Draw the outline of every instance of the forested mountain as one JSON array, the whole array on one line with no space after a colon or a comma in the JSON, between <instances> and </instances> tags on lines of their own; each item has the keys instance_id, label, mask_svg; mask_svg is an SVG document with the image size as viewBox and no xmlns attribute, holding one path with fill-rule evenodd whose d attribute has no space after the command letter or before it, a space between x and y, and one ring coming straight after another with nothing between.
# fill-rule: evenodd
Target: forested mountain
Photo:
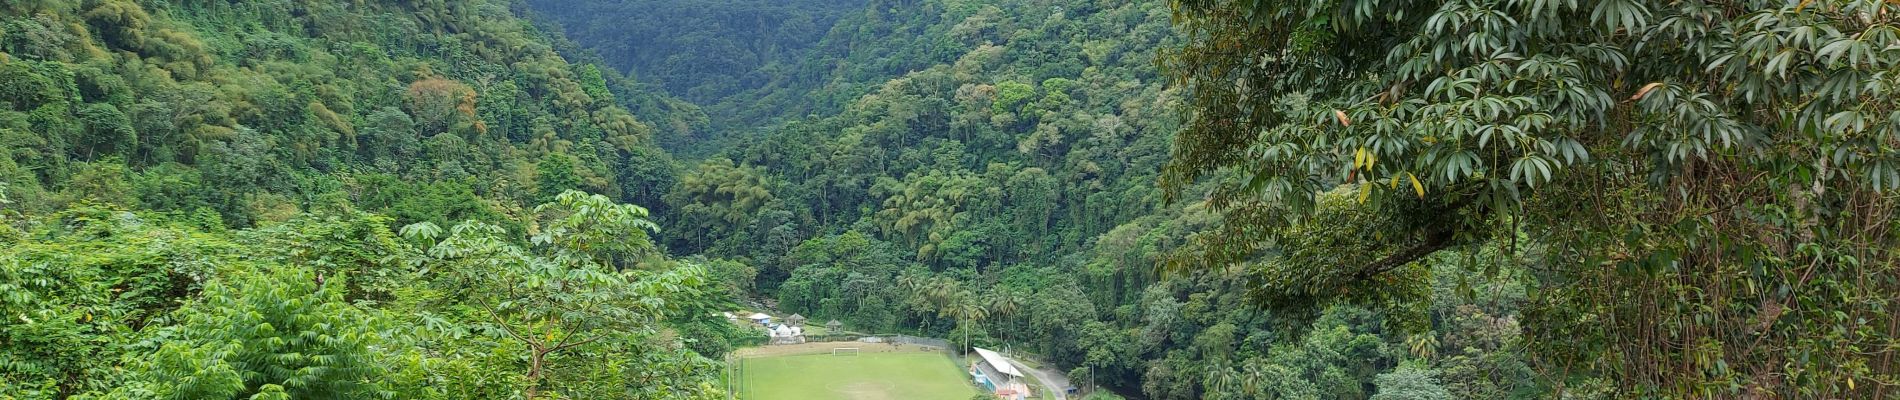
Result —
<instances>
[{"instance_id":1,"label":"forested mountain","mask_svg":"<svg viewBox=\"0 0 1900 400\"><path fill-rule=\"evenodd\" d=\"M582 43L605 63L645 81L659 82L666 91L701 104L720 129L693 142L667 143L672 150L697 154L718 152L732 142L741 142L760 128L809 117L833 115L859 97L904 74L953 62L977 43L1002 40L1009 32L982 21L998 19L1001 15L984 15L964 26L966 19L977 15L988 4L900 0L696 1L577 1L533 0L525 2L533 12Z\"/></svg>"},{"instance_id":2,"label":"forested mountain","mask_svg":"<svg viewBox=\"0 0 1900 400\"><path fill-rule=\"evenodd\" d=\"M1091 396L1165 399L1900 398L1896 191L1900 191L1900 4L1883 1L1613 1L591 0L359 1L81 0L0 3L0 398L722 398L721 357L764 338L713 315L750 304L845 324L855 331L947 337L957 349L1000 348L1066 374Z\"/></svg>"},{"instance_id":3,"label":"forested mountain","mask_svg":"<svg viewBox=\"0 0 1900 400\"><path fill-rule=\"evenodd\" d=\"M686 172L668 200L673 251L738 258L758 267L758 291L790 310L876 328L915 331L1025 349L1126 395L1159 398L1881 397L1890 394L1900 364L1893 360L1896 227L1889 198L1900 182L1892 85L1895 5L1876 1L1649 4L1641 2L1138 2L921 0L877 2L839 21L810 57L833 72L789 74L784 84L736 101L803 95L808 105L750 104L749 111L775 110L786 122L734 143ZM848 98L834 114L821 107Z\"/></svg>"},{"instance_id":4,"label":"forested mountain","mask_svg":"<svg viewBox=\"0 0 1900 400\"><path fill-rule=\"evenodd\" d=\"M812 108L793 106L780 111L790 120L759 133L739 132L714 155L685 168L661 218L669 251L740 260L757 268L756 291L784 311L844 322L867 330L919 333L1042 356L1080 382L1093 382L1130 396L1154 398L1364 398L1377 393L1381 374L1396 385L1424 382L1449 396L1479 398L1538 397L1550 387L1532 377L1514 326L1524 291L1520 273L1463 278L1464 257L1443 257L1444 280L1432 286L1442 297L1395 311L1346 306L1293 315L1272 314L1248 299L1251 278L1244 269L1200 270L1164 277L1158 266L1192 234L1214 227L1222 218L1197 204L1165 201L1157 182L1181 120L1176 111L1185 97L1154 64L1158 51L1184 45L1162 2L930 1L882 2L841 20L823 42L844 52L812 56L819 60L846 60L831 73L790 81L772 94L839 97L870 80L876 84L823 117L796 118ZM1430 339L1413 333L1434 327L1457 333ZM923 38L866 33L928 32Z\"/></svg>"},{"instance_id":5,"label":"forested mountain","mask_svg":"<svg viewBox=\"0 0 1900 400\"><path fill-rule=\"evenodd\" d=\"M86 0L10 2L0 5L0 208L0 384L0 398L505 398L538 391L570 397L670 398L716 396L717 363L730 324L695 325L730 295L707 274L731 263L677 263L663 258L645 238L647 211L576 190L657 204L670 179L667 157L652 146L655 137L683 134L706 124L694 105L642 91L610 71L566 62L540 32L499 1L413 2L275 2Z\"/></svg>"},{"instance_id":6,"label":"forested mountain","mask_svg":"<svg viewBox=\"0 0 1900 400\"><path fill-rule=\"evenodd\" d=\"M326 202L325 195L347 194L358 207L395 214L403 222L445 222L507 213L573 187L613 195L651 185L652 175L618 168L652 157L651 138L678 134L704 121L691 105L636 91L592 66L567 64L533 28L498 2L457 2L453 4L315 4L184 1L145 5L127 1L23 2L7 6L5 83L0 136L9 155L0 168L18 208L39 212L88 198L122 206L183 213L209 209L233 226L246 226ZM540 179L556 172L570 175Z\"/></svg>"},{"instance_id":7,"label":"forested mountain","mask_svg":"<svg viewBox=\"0 0 1900 400\"><path fill-rule=\"evenodd\" d=\"M865 0L735 0L550 1L527 1L528 5L552 20L572 22L563 25L568 38L589 44L589 49L609 63L642 80L655 83L682 98L702 104L712 103L785 80L813 79L812 71L794 72L841 18L861 13Z\"/></svg>"}]
</instances>

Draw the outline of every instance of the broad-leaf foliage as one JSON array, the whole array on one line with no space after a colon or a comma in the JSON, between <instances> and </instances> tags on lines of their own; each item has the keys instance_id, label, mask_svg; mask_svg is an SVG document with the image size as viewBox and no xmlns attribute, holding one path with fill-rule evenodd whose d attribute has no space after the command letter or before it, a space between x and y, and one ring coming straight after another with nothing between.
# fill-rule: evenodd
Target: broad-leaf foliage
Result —
<instances>
[{"instance_id":1,"label":"broad-leaf foliage","mask_svg":"<svg viewBox=\"0 0 1900 400\"><path fill-rule=\"evenodd\" d=\"M1438 250L1487 245L1526 247L1539 285L1525 323L1540 371L1560 390L1568 379L1610 378L1629 396L1877 397L1895 390L1900 319L1891 308L1898 298L1894 197L1900 185L1900 5L1889 1L1385 0L1175 0L1175 21L1191 37L1186 45L1164 53L1161 64L1190 95L1191 120L1179 136L1163 181L1177 191L1205 177L1221 183L1207 202L1227 215L1224 228L1196 237L1197 246L1173 259L1176 267L1243 261L1257 265L1262 300L1270 304L1320 304L1353 299L1419 278L1403 265ZM1327 206L1328 198L1351 198L1356 207Z\"/></svg>"}]
</instances>

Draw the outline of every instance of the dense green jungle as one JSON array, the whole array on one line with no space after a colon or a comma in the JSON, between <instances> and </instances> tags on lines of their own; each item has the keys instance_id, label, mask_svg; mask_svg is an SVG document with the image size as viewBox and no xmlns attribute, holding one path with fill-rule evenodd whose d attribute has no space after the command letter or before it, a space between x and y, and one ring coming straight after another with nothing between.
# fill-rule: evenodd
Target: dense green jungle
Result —
<instances>
[{"instance_id":1,"label":"dense green jungle","mask_svg":"<svg viewBox=\"0 0 1900 400\"><path fill-rule=\"evenodd\" d=\"M0 399L730 399L729 355L768 339L720 313L753 308L839 321L852 331L952 339L953 353L998 348L1066 377L1084 399L1900 399L1900 1L1870 0L0 0Z\"/></svg>"}]
</instances>

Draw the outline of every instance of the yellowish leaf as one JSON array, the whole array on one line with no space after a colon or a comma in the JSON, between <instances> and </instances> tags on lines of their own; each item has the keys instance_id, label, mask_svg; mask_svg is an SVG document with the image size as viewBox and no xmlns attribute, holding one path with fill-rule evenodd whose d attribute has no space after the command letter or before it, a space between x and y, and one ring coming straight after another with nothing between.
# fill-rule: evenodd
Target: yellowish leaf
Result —
<instances>
[{"instance_id":1,"label":"yellowish leaf","mask_svg":"<svg viewBox=\"0 0 1900 400\"><path fill-rule=\"evenodd\" d=\"M1425 190L1420 181L1413 173L1408 172L1407 174L1414 189L1418 196L1422 199L1424 198Z\"/></svg>"},{"instance_id":2,"label":"yellowish leaf","mask_svg":"<svg viewBox=\"0 0 1900 400\"><path fill-rule=\"evenodd\" d=\"M1400 181L1398 176L1395 175L1391 178L1389 186L1393 189L1396 189Z\"/></svg>"},{"instance_id":3,"label":"yellowish leaf","mask_svg":"<svg viewBox=\"0 0 1900 400\"><path fill-rule=\"evenodd\" d=\"M1629 99L1632 101L1639 100L1645 97L1649 93L1664 84L1661 82L1652 82L1639 89L1640 90Z\"/></svg>"},{"instance_id":4,"label":"yellowish leaf","mask_svg":"<svg viewBox=\"0 0 1900 400\"><path fill-rule=\"evenodd\" d=\"M1856 386L1854 379L1852 377L1848 377L1846 381L1849 390L1854 390Z\"/></svg>"},{"instance_id":5,"label":"yellowish leaf","mask_svg":"<svg viewBox=\"0 0 1900 400\"><path fill-rule=\"evenodd\" d=\"M1369 184L1360 184L1360 192L1358 201L1362 204L1368 201L1371 191L1372 184L1368 183Z\"/></svg>"},{"instance_id":6,"label":"yellowish leaf","mask_svg":"<svg viewBox=\"0 0 1900 400\"><path fill-rule=\"evenodd\" d=\"M1365 164L1367 153L1363 147L1356 149L1355 153L1355 157L1354 161L1353 168L1357 169L1358 168Z\"/></svg>"}]
</instances>

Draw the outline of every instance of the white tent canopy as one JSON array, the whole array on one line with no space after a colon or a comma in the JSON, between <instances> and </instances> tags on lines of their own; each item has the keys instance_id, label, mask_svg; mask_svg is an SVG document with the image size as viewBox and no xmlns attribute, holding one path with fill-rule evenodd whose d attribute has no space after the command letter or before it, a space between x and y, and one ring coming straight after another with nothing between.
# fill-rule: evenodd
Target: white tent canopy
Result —
<instances>
[{"instance_id":1,"label":"white tent canopy","mask_svg":"<svg viewBox=\"0 0 1900 400\"><path fill-rule=\"evenodd\" d=\"M755 320L762 319L768 319L772 316L762 313L754 313L747 318Z\"/></svg>"},{"instance_id":2,"label":"white tent canopy","mask_svg":"<svg viewBox=\"0 0 1900 400\"><path fill-rule=\"evenodd\" d=\"M981 348L975 348L975 350L982 359L989 364L998 372L1015 377L1023 377L1024 375L1019 371L1002 355L994 351Z\"/></svg>"}]
</instances>

